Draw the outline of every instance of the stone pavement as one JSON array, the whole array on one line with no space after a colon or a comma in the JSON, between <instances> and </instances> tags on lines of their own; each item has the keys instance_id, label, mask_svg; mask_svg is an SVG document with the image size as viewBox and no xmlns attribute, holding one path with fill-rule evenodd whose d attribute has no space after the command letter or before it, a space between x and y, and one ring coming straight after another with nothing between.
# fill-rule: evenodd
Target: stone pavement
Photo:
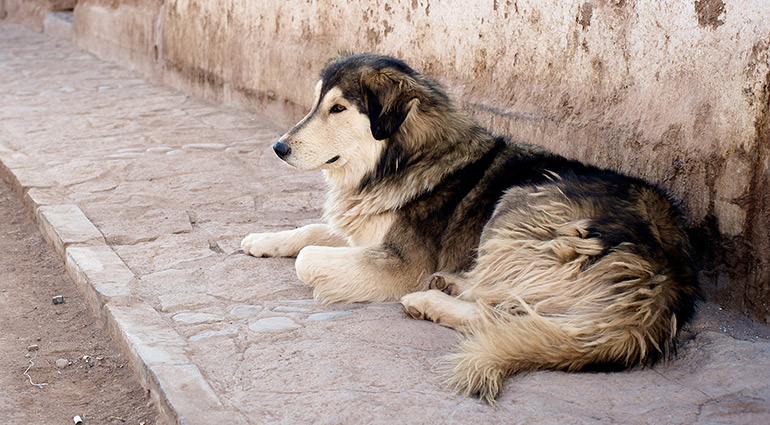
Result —
<instances>
[{"instance_id":1,"label":"stone pavement","mask_svg":"<svg viewBox=\"0 0 770 425\"><path fill-rule=\"evenodd\" d=\"M133 365L171 423L200 424L325 423L575 423L674 424L761 423L770 413L770 331L705 304L695 323L686 328L678 357L672 363L621 373L565 373L545 371L509 378L496 408L453 394L436 369L440 356L451 352L460 337L455 332L427 322L408 319L397 304L321 306L312 302L312 291L295 278L292 259L255 259L239 252L240 238L251 232L285 229L319 220L324 185L319 174L296 172L281 164L268 147L282 131L268 120L217 106L143 80L129 71L99 60L66 42L54 40L0 20L0 173L35 215L48 240L66 260L67 269L90 304L132 356Z\"/></svg>"}]
</instances>

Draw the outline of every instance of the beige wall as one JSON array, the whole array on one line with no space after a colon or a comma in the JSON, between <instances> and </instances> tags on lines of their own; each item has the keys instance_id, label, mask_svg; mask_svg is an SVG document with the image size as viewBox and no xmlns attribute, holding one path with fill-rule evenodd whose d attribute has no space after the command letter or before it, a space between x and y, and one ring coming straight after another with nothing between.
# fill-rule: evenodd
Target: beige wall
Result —
<instances>
[{"instance_id":1,"label":"beige wall","mask_svg":"<svg viewBox=\"0 0 770 425\"><path fill-rule=\"evenodd\" d=\"M81 46L188 92L269 114L287 126L302 116L312 100L312 87L325 60L343 50L380 52L396 56L445 83L461 106L494 131L507 133L518 139L542 144L564 155L648 179L663 186L682 202L698 246L705 292L731 307L743 309L762 319L770 318L770 111L770 2L763 0L433 0L389 0L350 2L319 0L128 0L80 0L75 12L75 39Z\"/></svg>"},{"instance_id":2,"label":"beige wall","mask_svg":"<svg viewBox=\"0 0 770 425\"><path fill-rule=\"evenodd\" d=\"M8 18L18 22L21 22L30 27L38 31L42 31L45 12L53 11L72 10L77 2L77 0L0 0L0 18Z\"/></svg>"}]
</instances>

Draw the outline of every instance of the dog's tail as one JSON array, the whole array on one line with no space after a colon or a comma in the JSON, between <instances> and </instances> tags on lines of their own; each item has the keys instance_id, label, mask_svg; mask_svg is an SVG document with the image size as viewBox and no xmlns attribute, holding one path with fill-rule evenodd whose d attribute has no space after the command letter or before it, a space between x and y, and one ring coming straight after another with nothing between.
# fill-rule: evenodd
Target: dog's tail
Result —
<instances>
[{"instance_id":1,"label":"dog's tail","mask_svg":"<svg viewBox=\"0 0 770 425\"><path fill-rule=\"evenodd\" d=\"M543 369L574 371L596 368L616 370L645 362L658 353L668 352L668 346L658 346L649 334L626 330L619 333L617 327L599 335L588 335L580 330L584 324L572 323L566 318L541 316L523 304L527 314L512 315L490 307L482 307L481 319L470 328L470 337L460 343L460 351L445 357L445 371L450 385L467 396L476 395L483 401L493 405L502 388L503 378L513 374ZM675 333L676 319L672 316L669 323Z\"/></svg>"},{"instance_id":2,"label":"dog's tail","mask_svg":"<svg viewBox=\"0 0 770 425\"><path fill-rule=\"evenodd\" d=\"M565 366L565 359L575 359L577 351L562 329L541 316L529 314L510 316L487 309L483 309L481 320L473 325L469 337L460 344L460 351L445 358L450 385L467 396L476 395L483 401L493 404L502 387L503 379L509 375L543 368L547 365L552 367Z\"/></svg>"}]
</instances>

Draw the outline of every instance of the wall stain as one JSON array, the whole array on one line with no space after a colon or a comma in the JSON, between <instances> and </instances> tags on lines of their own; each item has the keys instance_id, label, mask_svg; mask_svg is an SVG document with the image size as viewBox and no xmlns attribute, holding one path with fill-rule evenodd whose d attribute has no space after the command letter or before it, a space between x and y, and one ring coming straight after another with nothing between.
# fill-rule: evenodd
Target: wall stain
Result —
<instances>
[{"instance_id":1,"label":"wall stain","mask_svg":"<svg viewBox=\"0 0 770 425\"><path fill-rule=\"evenodd\" d=\"M694 6L698 21L698 24L702 27L710 27L714 29L724 24L725 6L723 0L695 0Z\"/></svg>"},{"instance_id":2,"label":"wall stain","mask_svg":"<svg viewBox=\"0 0 770 425\"><path fill-rule=\"evenodd\" d=\"M746 199L747 218L744 229L744 233L749 241L750 247L747 260L746 304L745 309L756 317L770 323L770 259L766 253L770 251L770 198L770 139L770 71L765 76L761 95L758 99L761 107L755 122L756 139L757 143L749 154L752 161L752 176L749 186L748 193L751 199Z\"/></svg>"},{"instance_id":3,"label":"wall stain","mask_svg":"<svg viewBox=\"0 0 770 425\"><path fill-rule=\"evenodd\" d=\"M577 20L578 24L585 30L590 26L593 12L593 4L589 2L585 2L580 8L578 13Z\"/></svg>"}]
</instances>

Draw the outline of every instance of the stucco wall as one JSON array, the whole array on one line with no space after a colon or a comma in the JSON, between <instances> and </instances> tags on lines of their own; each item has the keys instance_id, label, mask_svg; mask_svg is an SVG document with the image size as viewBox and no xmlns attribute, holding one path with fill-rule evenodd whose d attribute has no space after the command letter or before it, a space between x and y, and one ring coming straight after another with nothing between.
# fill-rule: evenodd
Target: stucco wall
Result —
<instances>
[{"instance_id":1,"label":"stucco wall","mask_svg":"<svg viewBox=\"0 0 770 425\"><path fill-rule=\"evenodd\" d=\"M705 293L728 307L742 309L761 319L770 320L770 63L770 3L765 0L442 0L387 0L348 2L321 0L263 0L256 2L229 0L80 0L75 10L75 39L81 46L188 92L266 113L288 125L303 115L312 100L312 87L325 60L343 50L380 52L394 55L443 82L466 110L494 131L507 133L518 139L542 144L564 155L648 179L668 189L682 203L698 247Z\"/></svg>"},{"instance_id":2,"label":"stucco wall","mask_svg":"<svg viewBox=\"0 0 770 425\"><path fill-rule=\"evenodd\" d=\"M24 24L39 31L43 31L43 25L44 17L46 12L67 10L72 10L77 2L77 0L0 0L0 18L8 18Z\"/></svg>"}]
</instances>

